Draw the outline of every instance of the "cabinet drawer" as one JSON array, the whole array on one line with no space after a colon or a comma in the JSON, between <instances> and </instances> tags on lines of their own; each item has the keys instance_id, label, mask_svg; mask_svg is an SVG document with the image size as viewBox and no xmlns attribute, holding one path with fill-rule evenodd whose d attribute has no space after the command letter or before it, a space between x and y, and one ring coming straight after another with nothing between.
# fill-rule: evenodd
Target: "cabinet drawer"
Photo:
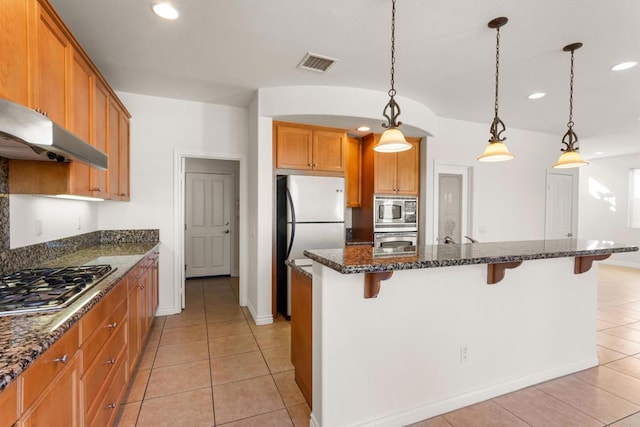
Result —
<instances>
[{"instance_id":1,"label":"cabinet drawer","mask_svg":"<svg viewBox=\"0 0 640 427\"><path fill-rule=\"evenodd\" d=\"M101 393L97 398L96 406L92 409L91 413L85 420L85 425L101 427L112 425L115 417L119 409L119 405L123 397L126 387L127 376L126 375L126 364L122 358L117 364L115 368L115 373L109 385L103 389Z\"/></svg>"},{"instance_id":2,"label":"cabinet drawer","mask_svg":"<svg viewBox=\"0 0 640 427\"><path fill-rule=\"evenodd\" d=\"M118 304L126 298L126 288L125 281L122 281L114 288L95 306L84 316L80 319L82 343L83 343L97 330L101 327L109 324L107 320L110 314Z\"/></svg>"},{"instance_id":3,"label":"cabinet drawer","mask_svg":"<svg viewBox=\"0 0 640 427\"><path fill-rule=\"evenodd\" d=\"M121 363L126 357L126 335L127 325L124 321L116 329L113 335L98 354L92 364L85 363L86 369L82 380L83 388L83 394L86 408L91 409L94 403L94 401L100 390L107 380L114 367Z\"/></svg>"},{"instance_id":4,"label":"cabinet drawer","mask_svg":"<svg viewBox=\"0 0 640 427\"><path fill-rule=\"evenodd\" d=\"M103 347L104 343L112 336L113 336L120 324L124 322L127 310L126 300L122 300L118 306L102 320L101 324L97 328L93 335L83 344L83 356L85 366L90 366L98 353Z\"/></svg>"},{"instance_id":5,"label":"cabinet drawer","mask_svg":"<svg viewBox=\"0 0 640 427\"><path fill-rule=\"evenodd\" d=\"M55 376L65 368L66 362L74 356L78 349L79 345L79 332L77 323L46 351L22 374L23 400L23 408L28 408L47 386Z\"/></svg>"},{"instance_id":6,"label":"cabinet drawer","mask_svg":"<svg viewBox=\"0 0 640 427\"><path fill-rule=\"evenodd\" d=\"M0 393L0 427L11 427L18 418L17 391L17 381L14 381Z\"/></svg>"},{"instance_id":7,"label":"cabinet drawer","mask_svg":"<svg viewBox=\"0 0 640 427\"><path fill-rule=\"evenodd\" d=\"M128 291L130 292L139 285L139 281L144 275L144 259L136 266L128 276Z\"/></svg>"}]
</instances>

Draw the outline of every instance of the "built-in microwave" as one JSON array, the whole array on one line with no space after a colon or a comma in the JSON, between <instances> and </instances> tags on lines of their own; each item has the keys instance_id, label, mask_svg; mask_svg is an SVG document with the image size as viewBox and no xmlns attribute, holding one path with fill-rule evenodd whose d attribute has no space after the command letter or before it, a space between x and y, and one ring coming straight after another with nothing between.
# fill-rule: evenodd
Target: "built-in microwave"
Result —
<instances>
[{"instance_id":1,"label":"built-in microwave","mask_svg":"<svg viewBox=\"0 0 640 427\"><path fill-rule=\"evenodd\" d=\"M373 218L373 223L374 232L390 232L417 231L418 211L418 199L414 196L392 196L374 195Z\"/></svg>"}]
</instances>

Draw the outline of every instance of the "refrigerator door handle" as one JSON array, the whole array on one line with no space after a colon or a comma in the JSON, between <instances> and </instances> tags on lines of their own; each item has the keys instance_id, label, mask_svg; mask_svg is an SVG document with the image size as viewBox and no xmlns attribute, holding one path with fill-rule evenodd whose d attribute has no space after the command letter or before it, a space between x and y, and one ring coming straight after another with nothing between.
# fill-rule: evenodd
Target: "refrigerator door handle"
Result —
<instances>
[{"instance_id":1,"label":"refrigerator door handle","mask_svg":"<svg viewBox=\"0 0 640 427\"><path fill-rule=\"evenodd\" d=\"M287 201L290 207L291 215L291 234L287 250L285 259L288 259L292 248L295 235L295 210L293 202L292 197L288 188L286 190Z\"/></svg>"}]
</instances>

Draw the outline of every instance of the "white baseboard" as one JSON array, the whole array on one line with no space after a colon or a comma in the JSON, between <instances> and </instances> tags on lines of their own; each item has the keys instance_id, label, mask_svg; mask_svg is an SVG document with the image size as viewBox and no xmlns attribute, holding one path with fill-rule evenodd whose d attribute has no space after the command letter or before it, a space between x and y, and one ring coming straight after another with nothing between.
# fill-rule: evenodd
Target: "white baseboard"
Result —
<instances>
[{"instance_id":1,"label":"white baseboard","mask_svg":"<svg viewBox=\"0 0 640 427\"><path fill-rule=\"evenodd\" d=\"M309 424L310 427L321 427L319 423L317 421L313 413L311 413Z\"/></svg>"},{"instance_id":2,"label":"white baseboard","mask_svg":"<svg viewBox=\"0 0 640 427\"><path fill-rule=\"evenodd\" d=\"M180 308L170 307L163 307L158 309L156 312L156 316L166 316L171 315L178 314L182 311L181 310Z\"/></svg>"},{"instance_id":3,"label":"white baseboard","mask_svg":"<svg viewBox=\"0 0 640 427\"><path fill-rule=\"evenodd\" d=\"M260 326L261 325L273 324L273 317L271 314L258 316L257 311L250 301L247 301L247 307L256 325Z\"/></svg>"},{"instance_id":4,"label":"white baseboard","mask_svg":"<svg viewBox=\"0 0 640 427\"><path fill-rule=\"evenodd\" d=\"M608 260L600 262L603 264L615 266L626 267L640 269L640 264L638 263L614 260Z\"/></svg>"},{"instance_id":5,"label":"white baseboard","mask_svg":"<svg viewBox=\"0 0 640 427\"><path fill-rule=\"evenodd\" d=\"M598 365L597 356L564 366L533 374L513 380L489 386L484 388L448 398L387 416L364 422L356 425L362 427L385 427L404 426L470 405L546 381L593 367ZM310 426L317 427L322 427L311 414Z\"/></svg>"}]
</instances>

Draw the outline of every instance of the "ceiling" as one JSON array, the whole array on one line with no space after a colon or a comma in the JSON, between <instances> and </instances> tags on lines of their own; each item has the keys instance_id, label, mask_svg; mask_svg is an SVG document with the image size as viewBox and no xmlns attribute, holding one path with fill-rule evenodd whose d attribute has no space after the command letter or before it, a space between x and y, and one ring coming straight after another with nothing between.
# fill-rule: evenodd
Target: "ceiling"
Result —
<instances>
[{"instance_id":1,"label":"ceiling","mask_svg":"<svg viewBox=\"0 0 640 427\"><path fill-rule=\"evenodd\" d=\"M500 117L509 127L558 134L559 144L568 120L569 64L571 54L561 51L566 44L580 41L585 45L575 53L574 122L584 157L620 155L640 151L640 67L612 73L609 67L624 61L640 61L640 0L563 0L398 0L396 18L396 88L399 95L414 99L429 107L437 116L487 124L487 134L494 113L495 31L486 27L489 20L502 15L510 20L501 30L500 53ZM387 92L389 88L391 0L269 0L172 0L181 15L177 21L165 21L150 13L151 0L50 0L115 90L236 106L246 106L257 88L298 85L350 86ZM324 74L296 68L307 51L339 60ZM543 91L548 95L540 100L527 100L529 93ZM328 124L335 118L315 118L317 123ZM354 127L360 123L342 122L332 125Z\"/></svg>"}]
</instances>

